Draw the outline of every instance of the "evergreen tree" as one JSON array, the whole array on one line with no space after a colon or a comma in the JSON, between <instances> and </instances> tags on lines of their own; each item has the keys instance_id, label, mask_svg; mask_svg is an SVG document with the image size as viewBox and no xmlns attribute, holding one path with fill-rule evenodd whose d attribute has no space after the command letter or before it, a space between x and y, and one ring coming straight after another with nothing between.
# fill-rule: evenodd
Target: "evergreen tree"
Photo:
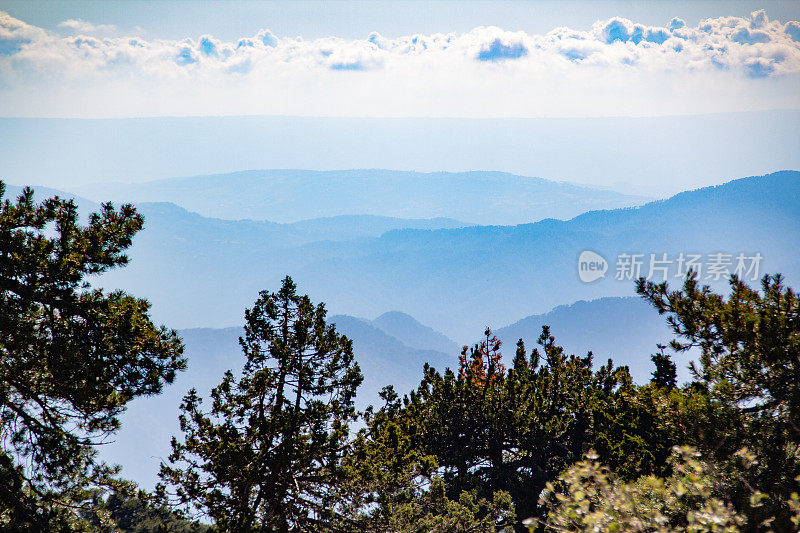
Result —
<instances>
[{"instance_id":1,"label":"evergreen tree","mask_svg":"<svg viewBox=\"0 0 800 533\"><path fill-rule=\"evenodd\" d=\"M87 526L80 514L95 496L97 486L111 482L115 471L97 462L94 445L119 428L119 415L134 397L155 394L185 366L181 344L174 331L154 326L148 315L149 304L119 291L109 293L91 288L87 279L128 262L124 253L143 224L143 218L128 204L116 210L108 203L89 217L87 226L80 226L75 203L55 197L36 204L31 188L26 188L15 202L6 199L0 206L0 444L0 527L5 530L22 531L62 530ZM0 199L5 187L0 181Z\"/></svg>"},{"instance_id":2,"label":"evergreen tree","mask_svg":"<svg viewBox=\"0 0 800 533\"><path fill-rule=\"evenodd\" d=\"M695 347L700 349L699 364L690 365L695 380L680 392L659 416L665 426L672 426L675 439L682 443L696 446L707 459L734 470L731 463L739 450L746 448L756 456L758 463L733 481L728 489L732 502L749 516L753 532L757 529L758 517L775 519L772 525L779 531L791 531L789 502L792 494L800 489L800 355L800 297L790 288L784 287L782 276L764 276L759 293L735 277L730 280L731 291L727 298L698 283L695 276L690 275L680 290L670 290L666 283L656 284L640 279L636 290L661 313L668 313L668 322L677 337L671 346L678 351ZM771 495L756 508L749 503L753 489Z\"/></svg>"},{"instance_id":3,"label":"evergreen tree","mask_svg":"<svg viewBox=\"0 0 800 533\"><path fill-rule=\"evenodd\" d=\"M509 494L518 519L541 515L544 511L538 503L539 492L565 468L582 457L589 447L596 447L612 465L624 465L632 475L653 469L654 455L645 437L653 426L653 418L637 406L635 388L626 367L614 369L610 362L593 372L591 354L584 357L566 356L545 327L539 340L540 348L527 353L524 344L520 341L511 367L507 371L501 363L499 342L487 331L482 342L462 354L458 374L448 369L443 374L426 366L423 382L401 402L389 402L369 420L368 444L385 455L410 458L409 465L425 478L430 472L418 465L436 464L429 479L442 478L447 498L457 501L465 492L489 502L501 494ZM397 508L410 491L386 491L397 499L378 498L384 508ZM389 472L398 471L395 465Z\"/></svg>"},{"instance_id":4,"label":"evergreen tree","mask_svg":"<svg viewBox=\"0 0 800 533\"><path fill-rule=\"evenodd\" d=\"M677 381L676 365L671 359L669 355L664 353L665 345L659 344L659 353L651 355L651 359L655 365L655 369L652 375L651 383L657 387L671 390L676 387Z\"/></svg>"},{"instance_id":5,"label":"evergreen tree","mask_svg":"<svg viewBox=\"0 0 800 533\"><path fill-rule=\"evenodd\" d=\"M459 377L463 379L469 379L474 386L479 386L489 387L493 380L497 379L505 374L505 368L501 361L503 356L500 351L502 343L487 327L484 333L484 339L478 344L471 348L464 346L459 357Z\"/></svg>"},{"instance_id":6,"label":"evergreen tree","mask_svg":"<svg viewBox=\"0 0 800 533\"><path fill-rule=\"evenodd\" d=\"M112 492L103 500L98 502L93 512L88 513L89 518L93 518L97 511L105 511L115 527L126 533L208 533L211 527L183 519L168 507L153 499L151 495L143 491L134 492L127 491L125 492Z\"/></svg>"},{"instance_id":7,"label":"evergreen tree","mask_svg":"<svg viewBox=\"0 0 800 533\"><path fill-rule=\"evenodd\" d=\"M162 465L161 479L175 487L179 502L196 508L212 518L220 529L233 532L258 531L320 531L332 524L342 503L341 488L346 481L341 459L348 453L348 426L356 417L353 400L362 377L353 357L352 343L325 322L326 311L323 305L314 306L307 296L298 295L293 281L288 276L277 293L263 291L253 307L246 311L245 336L239 340L247 360L238 380L228 371L221 384L212 390L210 412L204 412L197 392L193 390L184 398L180 420L184 441L173 439L170 463Z\"/></svg>"}]
</instances>

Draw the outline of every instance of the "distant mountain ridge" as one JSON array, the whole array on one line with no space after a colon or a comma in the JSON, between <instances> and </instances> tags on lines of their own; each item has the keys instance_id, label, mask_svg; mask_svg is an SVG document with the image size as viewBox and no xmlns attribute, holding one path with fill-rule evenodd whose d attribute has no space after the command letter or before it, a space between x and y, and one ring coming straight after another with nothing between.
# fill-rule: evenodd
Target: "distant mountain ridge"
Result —
<instances>
[{"instance_id":1,"label":"distant mountain ridge","mask_svg":"<svg viewBox=\"0 0 800 533\"><path fill-rule=\"evenodd\" d=\"M204 216L231 220L246 219L292 222L297 220L353 214L376 215L408 219L449 218L483 224L516 224L550 218L570 218L588 210L610 208L641 204L649 198L501 172L487 171L455 172L420 172L366 169L334 171L291 170L254 170L231 173L168 179L136 184L108 183L77 187L75 191L94 200L109 199L142 202L168 201Z\"/></svg>"},{"instance_id":2,"label":"distant mountain ridge","mask_svg":"<svg viewBox=\"0 0 800 533\"><path fill-rule=\"evenodd\" d=\"M416 229L424 231L468 227L472 224L446 218L422 219L406 219L368 215L352 215L303 220L292 223L278 223L267 220L253 220L249 219L233 220L205 217L170 202L140 202L135 204L140 213L144 215L146 220L154 219L170 228L175 232L182 231L187 236L202 233L204 239L211 239L215 242L249 242L253 240L260 240L276 246L296 246L325 241L337 242L379 237L383 233L399 229Z\"/></svg>"},{"instance_id":3,"label":"distant mountain ridge","mask_svg":"<svg viewBox=\"0 0 800 533\"><path fill-rule=\"evenodd\" d=\"M680 253L759 253L763 258L759 272L781 272L797 287L800 270L796 247L800 239L800 171L785 171L767 175L739 179L719 186L700 189L634 208L588 212L567 221L549 220L514 226L474 226L440 229L394 229L377 236L338 241L309 239L289 227L259 222L209 219L169 204L138 204L146 218L146 228L135 238L128 267L101 276L99 283L110 288L121 288L151 300L155 319L177 327L230 326L240 323L242 311L261 289L277 287L282 277L289 273L313 300L326 302L333 314L374 317L390 309L402 310L460 343L476 338L486 326L506 325L524 316L540 314L564 303L613 296L632 296L634 288L632 279L615 280L617 258L622 252L674 256ZM587 285L578 279L577 258L583 250L594 250L610 263L605 279ZM713 284L724 291L724 280ZM679 278L670 277L671 284L681 283Z\"/></svg>"},{"instance_id":4,"label":"distant mountain ridge","mask_svg":"<svg viewBox=\"0 0 800 533\"><path fill-rule=\"evenodd\" d=\"M518 340L523 339L528 350L538 346L537 341L544 325L548 325L558 345L562 345L569 354L585 355L589 350L593 353L595 365L601 365L611 358L616 366L627 365L636 381L642 383L650 379L653 368L650 355L658 352L657 344L666 344L675 337L666 323L666 317L660 314L648 303L637 297L606 297L588 301L583 300L567 305L561 305L544 314L528 316L494 332L503 343L503 354L512 354ZM680 379L688 378L687 366L690 357L686 355L676 355Z\"/></svg>"},{"instance_id":5,"label":"distant mountain ridge","mask_svg":"<svg viewBox=\"0 0 800 533\"><path fill-rule=\"evenodd\" d=\"M456 366L458 362L457 353L443 353L431 347L418 348L409 346L400 340L377 327L367 320L345 315L331 315L328 319L330 323L336 324L337 331L353 339L353 347L365 378L359 402L364 405L378 401L378 392L386 385L393 385L399 391L407 392L418 385L424 364L428 363L439 369Z\"/></svg>"},{"instance_id":6,"label":"distant mountain ridge","mask_svg":"<svg viewBox=\"0 0 800 533\"><path fill-rule=\"evenodd\" d=\"M467 227L474 224L443 217L427 219L406 219L374 215L344 215L302 220L292 223L278 223L267 220L257 220L247 219L233 220L205 217L170 202L136 202L137 210L146 217L151 216L161 222L168 222L174 229L191 230L201 226L216 240L229 241L245 238L269 238L271 242L295 245L321 241L342 241L377 237L388 231L399 229L412 229L431 230ZM37 202L56 196L74 200L82 216L99 209L101 204L72 193L41 186L32 186ZM22 186L6 185L6 199L16 199L22 191ZM122 199L114 204L133 203Z\"/></svg>"},{"instance_id":7,"label":"distant mountain ridge","mask_svg":"<svg viewBox=\"0 0 800 533\"><path fill-rule=\"evenodd\" d=\"M397 311L389 311L376 318L371 323L388 334L400 340L405 344L415 349L430 349L449 354L454 357L459 353L460 346L443 334L422 324L408 314Z\"/></svg>"}]
</instances>

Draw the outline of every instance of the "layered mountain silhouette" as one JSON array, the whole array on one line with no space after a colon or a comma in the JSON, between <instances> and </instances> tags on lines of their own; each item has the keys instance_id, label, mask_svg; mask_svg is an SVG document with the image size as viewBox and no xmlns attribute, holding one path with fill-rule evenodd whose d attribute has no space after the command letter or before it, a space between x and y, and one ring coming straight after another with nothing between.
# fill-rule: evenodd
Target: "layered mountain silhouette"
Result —
<instances>
[{"instance_id":1,"label":"layered mountain silhouette","mask_svg":"<svg viewBox=\"0 0 800 533\"><path fill-rule=\"evenodd\" d=\"M461 346L434 329L424 325L408 314L397 311L389 311L376 318L371 323L388 334L400 340L405 344L416 349L430 349L456 356L460 351Z\"/></svg>"},{"instance_id":2,"label":"layered mountain silhouette","mask_svg":"<svg viewBox=\"0 0 800 533\"><path fill-rule=\"evenodd\" d=\"M293 222L303 219L358 214L396 217L410 219L450 218L481 224L513 224L551 218L570 218L588 210L636 205L645 202L647 198L513 174L489 171L424 173L405 171L377 170L317 171L305 170L253 170L233 173L162 180L135 184L108 183L82 187L77 192L91 199L142 202L167 201L208 217Z\"/></svg>"},{"instance_id":3,"label":"layered mountain silhouette","mask_svg":"<svg viewBox=\"0 0 800 533\"><path fill-rule=\"evenodd\" d=\"M332 313L375 317L389 309L403 311L460 343L480 335L486 326L495 327L513 322L521 316L544 313L561 304L610 296L633 296L633 275L616 278L619 254L639 254L643 257L696 253L705 256L714 253L761 255L760 272L784 272L790 280L799 278L800 264L794 251L800 239L800 172L786 171L763 176L740 179L719 186L700 189L634 208L589 212L567 221L551 219L517 226L476 226L442 229L396 229L371 237L336 241L297 236L298 228L270 223L205 218L170 204L137 204L146 217L146 229L135 239L129 266L100 278L106 286L127 289L152 301L155 317L176 327L231 326L241 323L242 310L253 302L259 290L276 287L288 273L313 300L326 302ZM578 257L584 249L599 253L609 263L606 277L593 283L582 283L577 272ZM670 272L671 284L682 282ZM726 284L720 279L715 285L723 290Z\"/></svg>"},{"instance_id":4,"label":"layered mountain silhouette","mask_svg":"<svg viewBox=\"0 0 800 533\"><path fill-rule=\"evenodd\" d=\"M659 351L658 344L665 345L675 337L666 321L666 317L660 314L648 303L637 297L606 297L590 301L579 301L572 304L559 306L544 314L532 315L499 329L494 332L503 343L503 354L513 355L518 340L522 338L528 351L535 347L545 325L550 326L550 334L555 337L556 344L563 346L567 353L581 355L592 352L596 366L606 363L611 358L616 366L628 366L634 379L641 384L648 381L654 368L649 356ZM683 381L689 377L687 365L693 353L673 354L678 370L679 380Z\"/></svg>"},{"instance_id":5,"label":"layered mountain silhouette","mask_svg":"<svg viewBox=\"0 0 800 533\"><path fill-rule=\"evenodd\" d=\"M347 241L379 236L394 229L421 229L425 230L448 229L472 226L472 224L453 219L441 217L428 219L410 219L373 215L345 215L302 220L292 223L278 223L265 220L230 220L204 217L170 202L144 202L136 204L141 213L163 224L169 224L178 232L182 231L215 242L245 242L249 240L264 240L273 245L291 246L323 241ZM38 201L57 196L74 200L82 216L99 209L99 203L75 194L37 185L34 189L34 199ZM22 191L22 186L6 185L6 198L14 200ZM134 203L123 198L113 204ZM147 223L149 229L153 224Z\"/></svg>"},{"instance_id":6,"label":"layered mountain silhouette","mask_svg":"<svg viewBox=\"0 0 800 533\"><path fill-rule=\"evenodd\" d=\"M147 224L130 250L131 264L95 280L101 286L125 289L152 301L154 318L175 327L219 327L240 325L243 311L262 289L275 288L288 273L313 300L326 302L334 315L377 316L389 309L403 311L460 343L478 337L486 326L495 327L513 322L521 316L544 313L561 304L610 296L632 296L635 288L630 275L617 278L616 263L620 253L675 257L681 253L761 254L760 272L783 272L791 282L800 278L800 262L795 251L800 238L800 172L784 171L763 176L738 179L719 186L700 189L633 208L593 211L566 221L550 219L516 226L466 226L457 221L423 220L367 219L362 225L355 216L287 225L263 221L210 219L169 203L137 203ZM586 249L600 254L609 263L606 276L591 284L581 283L577 270L578 256ZM710 279L722 290L726 282ZM416 224L417 228L383 229ZM669 274L672 285L682 280ZM91 202L80 200L85 208L91 208Z\"/></svg>"}]
</instances>

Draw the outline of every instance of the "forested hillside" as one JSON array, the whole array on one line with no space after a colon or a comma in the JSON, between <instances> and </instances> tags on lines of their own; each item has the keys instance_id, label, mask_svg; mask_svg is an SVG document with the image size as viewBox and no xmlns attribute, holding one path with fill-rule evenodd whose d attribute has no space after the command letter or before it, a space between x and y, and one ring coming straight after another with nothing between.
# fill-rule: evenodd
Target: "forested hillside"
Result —
<instances>
[{"instance_id":1,"label":"forested hillside","mask_svg":"<svg viewBox=\"0 0 800 533\"><path fill-rule=\"evenodd\" d=\"M127 267L129 247L145 221L132 205L104 206L81 223L76 204L58 197L39 202L29 189L0 205L0 413L0 526L9 531L358 531L721 531L794 531L800 524L800 410L800 297L778 273L752 283L733 277L723 295L690 274L680 283L655 283L642 277L630 285L652 314L666 320L674 341L650 355L650 379L635 382L628 367L564 349L547 324L536 335L505 346L489 328L457 357L405 345L382 328L440 343L444 337L399 313L371 320L329 315L325 305L301 293L291 277L252 294L253 302L242 309L243 329L173 331L152 321L149 302L120 291L94 289L87 281L109 269ZM131 432L161 443L156 461L139 461L140 471L107 465L97 449L117 438L135 453L150 453L131 438ZM627 300L600 300L555 310L547 319L575 313L575 321L587 321L586 309L628 308ZM679 381L674 356L699 349L687 381ZM128 473L140 478L158 469L159 485L150 492L125 479ZM380 384L386 384L372 406L364 407L359 394L374 395ZM534 316L510 327L506 334L536 326ZM776 208L767 221L787 215Z\"/></svg>"}]
</instances>

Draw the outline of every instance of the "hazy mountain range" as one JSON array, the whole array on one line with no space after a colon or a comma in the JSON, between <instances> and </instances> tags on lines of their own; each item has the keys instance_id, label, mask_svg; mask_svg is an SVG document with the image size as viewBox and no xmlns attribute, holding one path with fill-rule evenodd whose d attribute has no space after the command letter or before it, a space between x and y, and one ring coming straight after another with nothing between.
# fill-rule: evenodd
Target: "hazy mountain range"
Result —
<instances>
[{"instance_id":1,"label":"hazy mountain range","mask_svg":"<svg viewBox=\"0 0 800 533\"><path fill-rule=\"evenodd\" d=\"M376 402L379 388L391 383L403 394L417 384L425 361L439 368L456 367L461 344L472 344L489 325L504 342L503 353L510 355L518 338L523 338L529 350L535 345L543 324L549 324L558 342L573 354L592 350L598 364L612 357L617 365L628 364L636 380L646 382L652 369L649 356L672 337L661 315L633 295L632 280L614 280L616 256L620 253L761 253L761 272L784 272L795 287L800 275L796 246L800 239L800 172L785 171L763 176L739 179L719 186L695 190L633 208L591 211L568 220L549 219L515 226L469 226L469 216L406 219L376 215L351 215L286 223L258 220L232 220L206 217L169 202L136 202L146 219L146 228L135 238L130 265L96 280L97 285L123 288L152 301L154 318L173 327L209 326L182 330L190 368L161 396L136 400L125 417L118 443L103 447L104 458L123 463L127 475L149 486L153 483L159 460L169 452L169 437L177 431L177 405L190 386L206 395L225 370L241 368L242 358L237 342L244 311L262 289L276 290L283 275L290 274L314 301L325 301L339 330L353 339L355 352L365 377L358 405ZM576 262L582 250L591 250L609 260L606 277L588 285L579 281ZM82 213L97 208L97 203L75 196ZM686 378L686 355L677 358L681 376ZM58 191L36 188L40 199ZM17 195L19 187L9 187L7 196ZM252 200L243 192L242 206Z\"/></svg>"},{"instance_id":2,"label":"hazy mountain range","mask_svg":"<svg viewBox=\"0 0 800 533\"><path fill-rule=\"evenodd\" d=\"M477 226L446 229L401 229L362 239L312 242L294 238L294 230L260 222L208 219L168 204L138 204L147 219L147 228L135 239L130 266L102 278L105 285L127 289L152 300L156 318L179 327L240 325L243 309L254 300L259 290L277 287L282 277L288 273L313 300L326 302L333 313L375 317L389 310L403 311L460 342L476 337L486 327L508 324L522 316L546 312L558 305L606 296L631 296L634 290L632 280L614 280L616 259L620 253L668 254L671 258L682 252L762 254L761 272L781 272L794 277L800 269L795 248L800 239L800 173L787 171L760 177L744 178L723 185L689 192L631 209L593 211L567 221L549 220L514 226ZM577 277L577 258L586 249L600 253L610 263L606 278L591 284L582 283Z\"/></svg>"},{"instance_id":3,"label":"hazy mountain range","mask_svg":"<svg viewBox=\"0 0 800 533\"><path fill-rule=\"evenodd\" d=\"M322 241L345 241L378 236L395 229L448 229L471 226L471 224L443 217L428 219L409 219L372 215L344 215L302 220L292 223L278 223L265 220L225 220L205 217L168 202L138 202L140 212L162 224L167 223L177 232L205 232L204 240L236 243L254 240L267 240L270 244L290 246ZM74 199L82 216L99 209L100 203L72 193L39 186L34 186L35 197L38 201L55 196ZM6 198L14 198L20 194L22 187L6 184ZM114 204L134 203L123 199ZM145 229L151 229L154 224L148 221Z\"/></svg>"},{"instance_id":4,"label":"hazy mountain range","mask_svg":"<svg viewBox=\"0 0 800 533\"><path fill-rule=\"evenodd\" d=\"M255 170L227 174L191 177L132 184L108 183L79 187L74 192L96 201L109 200L135 202L168 201L204 216L235 220L247 219L295 222L303 219L356 214L386 216L410 219L444 217L484 224L514 224L550 218L570 218L586 211L635 205L645 202L646 198L530 177L498 172L425 173L382 170L315 171L303 170Z\"/></svg>"},{"instance_id":5,"label":"hazy mountain range","mask_svg":"<svg viewBox=\"0 0 800 533\"><path fill-rule=\"evenodd\" d=\"M106 274L98 283L125 289L152 301L154 318L176 327L221 327L241 325L243 309L252 303L259 290L276 288L288 273L313 300L326 302L332 313L370 317L394 310L409 314L460 343L478 337L485 327L508 324L530 314L539 314L566 303L609 296L631 296L634 290L632 280L614 280L616 259L620 253L660 254L698 253L762 254L761 272L784 272L790 280L800 278L796 244L800 239L800 172L784 171L764 176L739 179L719 186L691 191L635 208L593 211L566 221L548 219L535 223L512 226L463 226L463 222L435 220L407 222L421 229L384 229L407 223L392 219L350 217L296 224L206 218L169 203L137 203L146 220L146 229L135 239L129 267ZM591 284L582 283L577 276L577 257L586 249L599 253L610 263L606 278Z\"/></svg>"},{"instance_id":6,"label":"hazy mountain range","mask_svg":"<svg viewBox=\"0 0 800 533\"><path fill-rule=\"evenodd\" d=\"M441 333L420 323L409 315L396 311L391 311L381 315L371 322L375 326L386 333L395 337L410 347L417 349L430 349L453 355L460 353L461 346Z\"/></svg>"}]
</instances>

